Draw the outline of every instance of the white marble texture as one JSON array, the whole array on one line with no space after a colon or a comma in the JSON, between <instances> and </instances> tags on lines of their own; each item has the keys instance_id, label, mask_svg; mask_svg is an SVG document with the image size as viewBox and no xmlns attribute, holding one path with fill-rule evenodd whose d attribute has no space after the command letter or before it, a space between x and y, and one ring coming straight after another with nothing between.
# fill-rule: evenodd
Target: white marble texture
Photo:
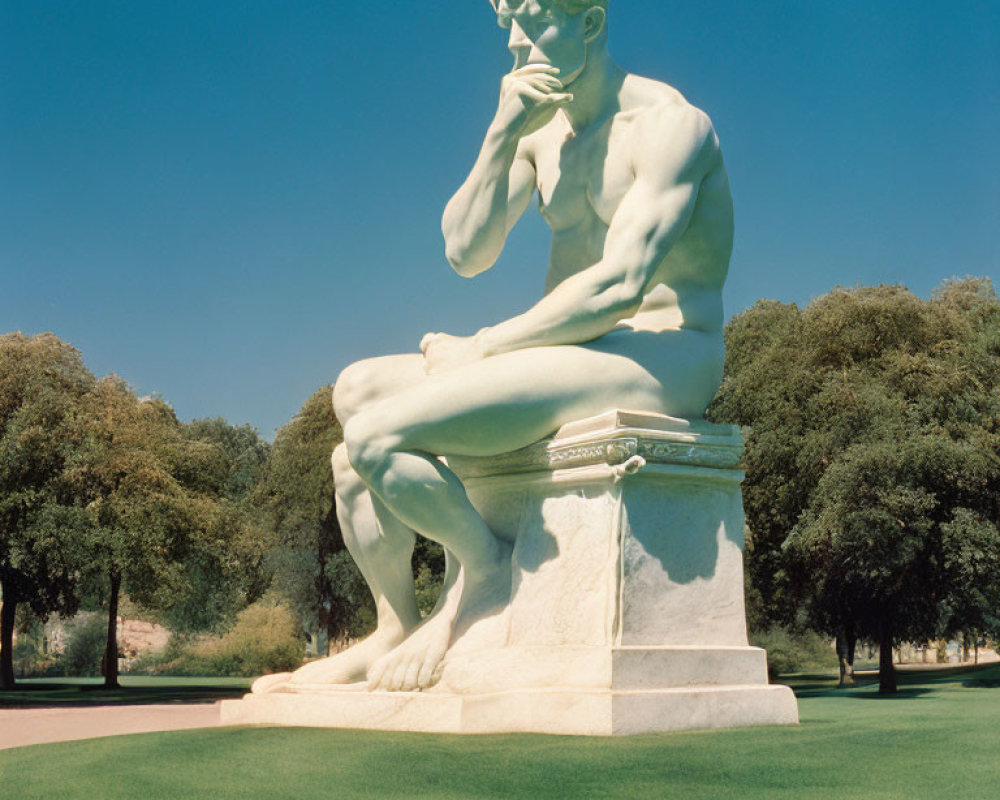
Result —
<instances>
[{"instance_id":1,"label":"white marble texture","mask_svg":"<svg viewBox=\"0 0 1000 800\"><path fill-rule=\"evenodd\" d=\"M419 352L367 359L348 366L335 381L334 410L344 429L344 444L333 453L338 516L347 546L371 588L379 618L376 633L354 648L286 675L267 676L253 685L258 694L288 685L343 685L364 680L375 690L431 689L439 678L443 662L470 625L498 616L508 604L510 590L553 596L526 570L515 588L510 580L512 537L497 536L498 519L485 520L459 462L531 448L563 426L617 407L636 408L691 420L700 419L720 384L724 357L722 293L733 242L732 201L719 143L709 118L669 85L630 74L614 62L608 49L607 0L499 0L494 5L513 60L512 69L500 78L497 108L467 176L442 214L444 256L457 273L470 278L494 266L508 235L537 193L541 214L552 229L542 298L521 313L486 326L470 337L431 332L420 340ZM415 601L410 561L416 535L439 541L448 554L444 588L433 614L422 621ZM525 513L554 517L592 512L568 497L553 496ZM582 461L570 443L566 452L551 455L562 470ZM564 624L579 627L611 625L582 614ZM597 485L588 488L597 504L619 502ZM524 540L516 560L542 557L526 548L547 544ZM518 614L508 621L515 636L531 624ZM625 608L626 627L640 624L630 599ZM708 463L721 451L706 440L701 451ZM607 609L606 598L587 597L587 603ZM588 581L569 572L557 580ZM555 568L545 562L538 570L547 576ZM675 424L694 432L699 422ZM578 558L564 542L564 558ZM596 626L583 641L596 641Z\"/></svg>"},{"instance_id":2,"label":"white marble texture","mask_svg":"<svg viewBox=\"0 0 1000 800\"><path fill-rule=\"evenodd\" d=\"M494 0L514 64L499 81L498 105L467 177L445 208L441 224L447 262L466 278L494 267L510 232L537 193L539 210L552 231L542 298L523 312L464 336L428 332L415 353L367 359L348 366L337 378L332 402L345 434L332 459L343 538L372 591L379 620L374 634L343 653L255 682L252 697L223 707L228 720L462 731L511 730L614 734L649 730L795 722L795 703L788 689L767 686L763 654L747 646L743 610L740 438L733 428L705 423L704 415L721 382L724 358L722 293L733 244L733 204L719 142L709 117L664 83L630 74L614 62L608 46L607 0ZM421 620L414 593L411 558L417 535L438 541L447 553L444 586L434 611Z\"/></svg>"},{"instance_id":3,"label":"white marble texture","mask_svg":"<svg viewBox=\"0 0 1000 800\"><path fill-rule=\"evenodd\" d=\"M223 704L223 721L230 724L250 722L454 732L524 731L610 735L693 728L796 723L796 700L788 688L768 685L765 652L747 645L743 599L741 473L736 465L742 443L735 428L702 424L698 433L665 416L612 412L567 427L551 440L496 459L456 460L452 467L463 476L474 505L499 538L512 542L510 602L504 610L470 627L450 648L437 684L420 692L369 692L363 683L343 687L300 685Z\"/></svg>"}]
</instances>

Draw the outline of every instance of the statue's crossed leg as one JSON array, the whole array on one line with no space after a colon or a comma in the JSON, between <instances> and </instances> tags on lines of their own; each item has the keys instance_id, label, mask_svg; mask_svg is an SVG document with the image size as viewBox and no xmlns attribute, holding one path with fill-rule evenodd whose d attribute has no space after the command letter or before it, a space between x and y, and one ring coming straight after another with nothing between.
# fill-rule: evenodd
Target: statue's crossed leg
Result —
<instances>
[{"instance_id":1,"label":"statue's crossed leg","mask_svg":"<svg viewBox=\"0 0 1000 800\"><path fill-rule=\"evenodd\" d=\"M367 680L372 689L407 690L430 686L450 644L473 622L503 609L510 598L509 546L495 537L472 506L459 479L432 454L487 456L514 450L544 438L566 422L597 414L613 407L629 407L681 416L701 415L709 400L716 376L698 376L718 345L714 337L691 331L656 333L655 348L649 351L649 334L617 333L587 344L532 348L503 354L437 375L425 376L421 355L375 359L352 366L339 379L334 405L345 429L348 456L341 447L334 455L340 517L345 539L376 599L379 629L367 639L341 654L309 664L290 676L268 676L255 684L255 691L268 691L285 683L338 684ZM445 585L435 611L421 623L416 606L410 564L415 532L440 542L450 555ZM655 376L670 375L669 383Z\"/></svg>"}]
</instances>

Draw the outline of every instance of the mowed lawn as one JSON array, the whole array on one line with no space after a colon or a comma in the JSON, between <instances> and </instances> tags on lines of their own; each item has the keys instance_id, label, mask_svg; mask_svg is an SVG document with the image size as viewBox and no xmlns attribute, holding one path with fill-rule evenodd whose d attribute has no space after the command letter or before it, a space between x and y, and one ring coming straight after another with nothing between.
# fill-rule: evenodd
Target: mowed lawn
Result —
<instances>
[{"instance_id":1,"label":"mowed lawn","mask_svg":"<svg viewBox=\"0 0 1000 800\"><path fill-rule=\"evenodd\" d=\"M1000 667L905 675L899 696L880 698L872 686L846 690L832 690L828 679L798 679L802 724L797 727L650 735L615 740L530 735L450 736L306 729L228 728L140 735L23 748L0 752L0 797L21 800L44 798L94 800L182 798L236 799L370 798L374 800L436 798L467 800L477 798L650 798L721 799L780 798L842 800L962 797L992 799L1000 797Z\"/></svg>"}]
</instances>

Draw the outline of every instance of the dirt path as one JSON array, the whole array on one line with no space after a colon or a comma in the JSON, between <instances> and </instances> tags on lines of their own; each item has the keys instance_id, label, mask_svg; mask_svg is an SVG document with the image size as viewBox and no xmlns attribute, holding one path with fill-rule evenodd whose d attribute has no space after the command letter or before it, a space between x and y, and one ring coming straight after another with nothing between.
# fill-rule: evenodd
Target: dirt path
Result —
<instances>
[{"instance_id":1,"label":"dirt path","mask_svg":"<svg viewBox=\"0 0 1000 800\"><path fill-rule=\"evenodd\" d=\"M220 708L218 703L206 704L141 705L127 706L103 706L79 708L0 709L0 749L5 749L43 743L75 740L115 735L208 727L220 725Z\"/></svg>"}]
</instances>

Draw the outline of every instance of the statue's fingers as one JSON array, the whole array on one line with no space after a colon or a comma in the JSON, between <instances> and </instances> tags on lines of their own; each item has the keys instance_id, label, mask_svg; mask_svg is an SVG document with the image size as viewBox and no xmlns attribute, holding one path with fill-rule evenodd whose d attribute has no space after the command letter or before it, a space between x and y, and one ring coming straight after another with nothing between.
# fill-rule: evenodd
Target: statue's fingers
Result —
<instances>
[{"instance_id":1,"label":"statue's fingers","mask_svg":"<svg viewBox=\"0 0 1000 800\"><path fill-rule=\"evenodd\" d=\"M540 90L545 91L561 90L563 86L560 80L554 76L546 74L537 74L524 79L525 84Z\"/></svg>"},{"instance_id":2,"label":"statue's fingers","mask_svg":"<svg viewBox=\"0 0 1000 800\"><path fill-rule=\"evenodd\" d=\"M537 104L543 103L548 98L552 96L550 93L539 90L532 86L528 85L523 90L522 95Z\"/></svg>"},{"instance_id":3,"label":"statue's fingers","mask_svg":"<svg viewBox=\"0 0 1000 800\"><path fill-rule=\"evenodd\" d=\"M551 104L561 105L572 101L574 97L572 93L551 93L546 96L544 101Z\"/></svg>"},{"instance_id":4,"label":"statue's fingers","mask_svg":"<svg viewBox=\"0 0 1000 800\"><path fill-rule=\"evenodd\" d=\"M547 82L539 80L533 80L529 83L526 81L525 86L541 93L546 96L554 92L558 92L562 91L562 85L560 84Z\"/></svg>"},{"instance_id":5,"label":"statue's fingers","mask_svg":"<svg viewBox=\"0 0 1000 800\"><path fill-rule=\"evenodd\" d=\"M554 75L560 74L560 70L556 67L550 64L545 64L538 63L534 64L528 64L513 71L511 74L519 76L544 73Z\"/></svg>"}]
</instances>

